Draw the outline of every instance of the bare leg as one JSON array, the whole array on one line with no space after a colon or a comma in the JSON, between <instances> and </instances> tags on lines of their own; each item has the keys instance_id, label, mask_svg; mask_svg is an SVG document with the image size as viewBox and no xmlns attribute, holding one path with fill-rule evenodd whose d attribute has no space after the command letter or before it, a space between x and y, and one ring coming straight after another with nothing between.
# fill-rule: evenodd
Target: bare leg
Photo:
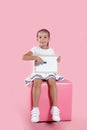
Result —
<instances>
[{"instance_id":1,"label":"bare leg","mask_svg":"<svg viewBox=\"0 0 87 130\"><path fill-rule=\"evenodd\" d=\"M40 96L41 90L41 86L42 80L38 78L37 77L34 81L32 91L33 103L33 107L38 107L38 104Z\"/></svg>"},{"instance_id":2,"label":"bare leg","mask_svg":"<svg viewBox=\"0 0 87 130\"><path fill-rule=\"evenodd\" d=\"M54 78L50 78L49 80L48 78L48 83L50 95L51 100L52 104L52 106L57 106L57 93L56 80Z\"/></svg>"},{"instance_id":3,"label":"bare leg","mask_svg":"<svg viewBox=\"0 0 87 130\"><path fill-rule=\"evenodd\" d=\"M58 111L60 111L57 106L57 91L56 80L54 78L50 78L48 81L48 84L50 92L50 96L52 104L51 111L50 111L52 115L52 119L55 121L60 121L60 112Z\"/></svg>"}]
</instances>

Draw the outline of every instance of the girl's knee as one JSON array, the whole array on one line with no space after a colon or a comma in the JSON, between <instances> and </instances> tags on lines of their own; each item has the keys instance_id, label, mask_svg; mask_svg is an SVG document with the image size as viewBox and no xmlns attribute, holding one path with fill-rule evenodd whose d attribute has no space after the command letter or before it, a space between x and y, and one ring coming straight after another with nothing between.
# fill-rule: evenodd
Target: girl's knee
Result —
<instances>
[{"instance_id":1,"label":"girl's knee","mask_svg":"<svg viewBox=\"0 0 87 130\"><path fill-rule=\"evenodd\" d=\"M32 86L36 87L40 87L42 82L42 80L40 79L35 79L34 81L34 85Z\"/></svg>"},{"instance_id":2,"label":"girl's knee","mask_svg":"<svg viewBox=\"0 0 87 130\"><path fill-rule=\"evenodd\" d=\"M48 84L51 86L56 86L56 80L54 78L50 78L48 81Z\"/></svg>"}]
</instances>

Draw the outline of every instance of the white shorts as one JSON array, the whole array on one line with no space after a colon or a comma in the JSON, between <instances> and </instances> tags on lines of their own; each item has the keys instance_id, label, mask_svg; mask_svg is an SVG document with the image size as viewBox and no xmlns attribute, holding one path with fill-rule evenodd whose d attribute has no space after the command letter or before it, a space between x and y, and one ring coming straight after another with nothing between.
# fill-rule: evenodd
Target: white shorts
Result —
<instances>
[{"instance_id":1,"label":"white shorts","mask_svg":"<svg viewBox=\"0 0 87 130\"><path fill-rule=\"evenodd\" d=\"M26 78L25 80L25 84L28 85L36 78L39 78L43 80L48 80L50 78L55 78L57 80L64 80L64 78L63 77L58 75L54 73L34 73L32 74L31 75L31 76Z\"/></svg>"}]
</instances>

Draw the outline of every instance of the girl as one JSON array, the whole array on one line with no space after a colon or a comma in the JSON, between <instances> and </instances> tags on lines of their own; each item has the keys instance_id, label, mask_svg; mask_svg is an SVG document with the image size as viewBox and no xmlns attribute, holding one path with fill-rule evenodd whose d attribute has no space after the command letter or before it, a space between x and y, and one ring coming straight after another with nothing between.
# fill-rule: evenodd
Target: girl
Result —
<instances>
[{"instance_id":1,"label":"girl","mask_svg":"<svg viewBox=\"0 0 87 130\"><path fill-rule=\"evenodd\" d=\"M50 91L50 96L52 104L52 106L50 112L51 112L53 121L60 121L60 111L58 107L57 106L57 93L56 80L60 79L61 81L63 78L58 76L57 74L53 73L49 73L43 74L32 73L31 77L28 77L25 81L27 85L32 81L33 81L32 93L33 103L33 108L31 112L31 121L33 122L37 122L39 121L40 111L38 107L39 97L40 99L41 88L41 84L43 80L46 80L48 84ZM38 56L41 55L55 55L54 50L51 48L49 48L50 34L50 32L49 31L45 29L42 29L37 32L37 36L38 46L32 48L28 53L24 54L23 59L24 60L33 60L37 62L39 63L37 64L43 64L44 61ZM57 60L59 63L61 59L60 55L57 59Z\"/></svg>"}]
</instances>

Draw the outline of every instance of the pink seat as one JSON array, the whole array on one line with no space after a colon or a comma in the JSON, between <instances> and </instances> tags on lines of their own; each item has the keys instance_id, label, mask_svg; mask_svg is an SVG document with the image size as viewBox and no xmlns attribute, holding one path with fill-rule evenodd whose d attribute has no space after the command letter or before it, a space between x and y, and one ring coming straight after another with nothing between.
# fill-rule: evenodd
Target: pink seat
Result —
<instances>
[{"instance_id":1,"label":"pink seat","mask_svg":"<svg viewBox=\"0 0 87 130\"><path fill-rule=\"evenodd\" d=\"M61 120L71 120L72 118L72 84L71 82L67 80L62 80L64 81L56 81L57 89L57 96L58 94L57 99L57 103L60 110L60 114ZM49 96L48 86L46 82L44 81L41 86L41 94L39 102L40 116L40 121L52 121L50 111L51 106L50 103L51 105L49 98L48 94ZM31 112L32 106L32 96L31 98L32 83L29 87L29 106Z\"/></svg>"}]
</instances>

